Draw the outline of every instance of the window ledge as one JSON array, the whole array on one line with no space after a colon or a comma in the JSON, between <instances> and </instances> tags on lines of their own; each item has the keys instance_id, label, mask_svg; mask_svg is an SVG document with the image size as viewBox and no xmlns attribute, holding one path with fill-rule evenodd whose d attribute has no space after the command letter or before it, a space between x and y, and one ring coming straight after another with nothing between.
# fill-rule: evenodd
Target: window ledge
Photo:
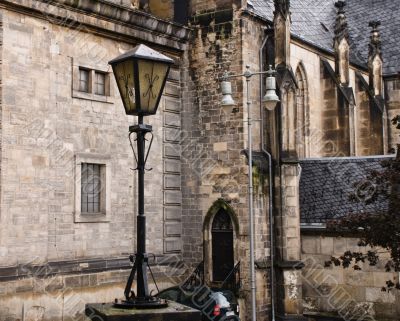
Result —
<instances>
[{"instance_id":1,"label":"window ledge","mask_svg":"<svg viewBox=\"0 0 400 321\"><path fill-rule=\"evenodd\" d=\"M102 102L110 104L114 104L114 97L108 96L98 95L90 93L83 92L75 90L73 90L72 95L73 98L89 100L93 101Z\"/></svg>"},{"instance_id":2,"label":"window ledge","mask_svg":"<svg viewBox=\"0 0 400 321\"><path fill-rule=\"evenodd\" d=\"M101 213L79 213L79 215L75 215L75 223L106 223L110 222L110 220L108 216L105 215L107 214Z\"/></svg>"}]
</instances>

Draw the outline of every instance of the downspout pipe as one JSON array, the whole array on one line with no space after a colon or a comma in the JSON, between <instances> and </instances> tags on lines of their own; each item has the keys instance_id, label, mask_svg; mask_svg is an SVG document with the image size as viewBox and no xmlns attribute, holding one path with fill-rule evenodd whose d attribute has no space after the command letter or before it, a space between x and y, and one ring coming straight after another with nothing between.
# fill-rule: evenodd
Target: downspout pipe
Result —
<instances>
[{"instance_id":1,"label":"downspout pipe","mask_svg":"<svg viewBox=\"0 0 400 321\"><path fill-rule=\"evenodd\" d=\"M270 243L270 282L271 304L271 321L275 321L275 303L276 299L275 286L275 276L274 265L275 261L274 254L275 250L274 237L274 227L273 204L273 200L274 196L273 191L273 183L272 160L272 155L264 147L264 123L263 112L264 112L262 100L263 100L263 77L259 76L260 86L260 125L260 150L267 155L268 159L269 181L269 221ZM264 49L268 40L270 36L266 35L259 50L259 56L260 72L264 71L263 68Z\"/></svg>"}]
</instances>

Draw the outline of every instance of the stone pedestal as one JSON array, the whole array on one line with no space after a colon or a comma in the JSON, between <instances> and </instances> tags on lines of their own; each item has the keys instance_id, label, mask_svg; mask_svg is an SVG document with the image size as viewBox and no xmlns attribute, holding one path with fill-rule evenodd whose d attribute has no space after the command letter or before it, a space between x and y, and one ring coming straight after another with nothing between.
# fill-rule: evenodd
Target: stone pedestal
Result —
<instances>
[{"instance_id":1,"label":"stone pedestal","mask_svg":"<svg viewBox=\"0 0 400 321\"><path fill-rule=\"evenodd\" d=\"M201 321L201 311L179 304L175 302L169 301L168 307L160 309L125 309L115 308L112 303L106 304L87 304L85 308L85 313L88 318L93 321L188 321L186 320L195 321Z\"/></svg>"}]
</instances>

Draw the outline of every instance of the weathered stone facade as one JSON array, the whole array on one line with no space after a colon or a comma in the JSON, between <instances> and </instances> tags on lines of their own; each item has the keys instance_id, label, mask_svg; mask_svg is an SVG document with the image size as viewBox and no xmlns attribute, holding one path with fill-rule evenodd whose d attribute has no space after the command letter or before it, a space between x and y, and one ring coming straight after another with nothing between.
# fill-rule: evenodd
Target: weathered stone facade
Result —
<instances>
[{"instance_id":1,"label":"weathered stone facade","mask_svg":"<svg viewBox=\"0 0 400 321\"><path fill-rule=\"evenodd\" d=\"M303 287L304 310L311 315L316 312L324 311L334 316L339 312L341 317L346 318L373 320L396 319L400 312L398 309L399 295L398 291L385 292L381 290L387 280L398 278L397 273L390 273L384 272L384 264L382 263L375 267L371 267L367 264L362 264L362 270L344 269L342 267L324 268L324 263L333 256L341 256L346 250L358 251L357 239L349 237L339 237L314 234L302 234L302 259L305 264L303 275L304 279Z\"/></svg>"},{"instance_id":2,"label":"weathered stone facade","mask_svg":"<svg viewBox=\"0 0 400 321\"><path fill-rule=\"evenodd\" d=\"M83 303L112 301L120 296L130 267L128 257L135 249L135 199L136 191L135 166L127 138L128 126L136 121L125 114L107 61L140 43L144 43L175 59L157 115L145 119L153 126L155 139L149 159L150 172L146 173L147 252L155 254L156 276L162 288L174 284L204 260L205 284L221 285L221 280L214 279L213 222L220 210L228 214L232 224L234 266L240 262L241 289L238 294L242 321L250 319L248 184L247 147L247 98L251 100L253 148L257 153L251 170L254 186L255 251L258 320L269 320L271 311L270 238L269 201L273 201L275 263L276 315L282 320L301 317L304 312L334 312L325 295L336 293L333 283L350 291L356 306L370 309L376 316L395 317L399 296L389 294L379 299L378 285L387 275L380 270L367 268L361 273L333 269L325 270L310 264L312 258L318 263L356 243L355 239L302 233L300 222L299 183L302 172L299 159L312 157L367 156L386 153L400 139L387 122L400 112L400 88L398 76L382 77L385 54L380 48L379 29L375 23L371 32L369 62L362 66L353 59L343 2L339 2L329 50L296 34L296 19L292 19L290 0L264 1L215 0L171 1L137 0L91 1L7 0L0 4L1 175L0 256L0 320L83 320ZM221 108L221 82L224 72L239 76L249 65L251 71L265 71L270 64L277 69L278 92L281 101L274 112L266 111L260 103L264 78L252 76L249 98L244 77L231 78L233 95L237 104L231 111ZM106 198L102 215L88 216L80 213L80 173L82 163L100 164L104 169ZM79 70L90 70L91 86L95 86L95 72L106 74L106 96L79 91ZM268 152L272 155L272 177L268 172ZM310 283L315 275L322 283L316 287ZM170 266L183 261L184 268L176 270ZM299 3L292 0L293 11L299 10ZM261 2L264 11L255 10ZM274 195L268 195L271 183Z\"/></svg>"},{"instance_id":3,"label":"weathered stone facade","mask_svg":"<svg viewBox=\"0 0 400 321\"><path fill-rule=\"evenodd\" d=\"M156 261L169 259L175 262L181 261L181 203L179 151L180 147L180 56L185 48L188 35L187 29L142 13L105 3L94 7L91 1L68 2L40 1L16 3L10 0L1 7L2 30L6 36L1 40L2 76L7 80L2 85L2 137L1 180L5 187L1 189L0 292L0 320L31 320L34 313L42 314L36 320L83 319L84 304L93 301L111 301L116 297L121 297L130 266L128 257L135 249L135 210L136 178L132 170L135 166L127 135L129 125L135 122L134 118L126 116L108 64L111 59L139 43L148 42L177 61L170 73L159 113L148 120L155 127L153 148L149 158L152 170L146 174L146 207L148 218L148 252L156 254ZM81 173L82 163L95 163L104 167L104 211L97 215L80 213ZM106 95L79 92L79 68L90 70L92 78L97 71L105 75ZM166 272L156 269L160 283L172 284ZM93 78L90 87L96 85Z\"/></svg>"},{"instance_id":4,"label":"weathered stone facade","mask_svg":"<svg viewBox=\"0 0 400 321\"><path fill-rule=\"evenodd\" d=\"M247 146L247 127L244 122L247 117L247 111L243 106L246 97L243 93L244 79L238 78L233 79L234 96L238 104L231 114L220 107L220 81L225 70L233 74L239 74L245 71L245 61L253 70L259 67L258 56L254 55L254 40L261 44L263 35L261 27L249 16L243 16L234 3L227 1L215 2L215 9L201 10L203 4L199 1L193 7L195 13L191 23L193 29L191 49L189 53L190 77L184 92L186 99L183 111L183 132L187 141L182 155L183 161L182 187L183 191L183 253L185 261L197 263L204 259L206 283L213 284L212 271L211 246L209 238L210 228L205 222L212 221L216 212L209 209L221 198L231 209L232 220L238 224L234 242L234 263L240 262L243 289L240 295L241 311L243 317L249 315L248 302L250 296L248 266L248 206L247 181L248 170L245 157L242 152ZM255 190L256 259L261 260L266 259L268 254L268 226L265 214L267 203L264 182L260 178ZM257 304L260 317L265 318L269 310L267 288L264 270L257 270ZM254 79L251 95L252 100L257 101L259 96L258 79ZM261 116L258 104L253 104L251 111L255 120ZM259 127L255 123L253 135L258 136ZM244 37L251 34L251 38ZM255 172L254 176L259 177Z\"/></svg>"}]
</instances>

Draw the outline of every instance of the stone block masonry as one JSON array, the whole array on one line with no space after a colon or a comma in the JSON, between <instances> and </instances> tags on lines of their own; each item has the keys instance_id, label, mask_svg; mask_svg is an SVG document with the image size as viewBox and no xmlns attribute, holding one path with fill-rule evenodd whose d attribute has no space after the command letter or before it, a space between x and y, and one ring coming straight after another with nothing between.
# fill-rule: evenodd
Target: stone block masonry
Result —
<instances>
[{"instance_id":1,"label":"stone block masonry","mask_svg":"<svg viewBox=\"0 0 400 321\"><path fill-rule=\"evenodd\" d=\"M305 313L325 313L334 312L343 317L351 315L354 319L371 318L378 320L397 320L399 311L393 303L399 301L399 295L395 292L382 292L381 288L386 285L386 281L396 279L396 273L389 273L383 272L382 266L371 267L366 263L360 263L362 271L355 271L351 268L345 269L338 267L324 268L324 262L328 260L333 256L340 256L347 250L358 252L357 239L346 237L337 237L329 235L321 235L317 233L303 233L301 242L302 248L301 258L305 265L302 276L303 280L303 297Z\"/></svg>"},{"instance_id":2,"label":"stone block masonry","mask_svg":"<svg viewBox=\"0 0 400 321\"><path fill-rule=\"evenodd\" d=\"M247 160L242 152L247 146L247 109L242 103L246 97L242 78L232 79L233 95L238 104L233 113L225 112L220 105L221 96L220 83L223 73L227 71L232 74L244 73L246 63L251 65L252 70L258 70L259 66L257 44L262 44L263 32L259 24L250 17L243 15L236 7L235 1L224 1L209 2L196 1L192 8L194 13L191 24L194 28L192 42L185 64L186 72L182 78L184 89L183 98L182 125L183 134L186 139L182 153L182 186L183 256L185 261L194 265L205 259L205 278L207 284L213 284L212 267L212 256L210 243L211 225L204 223L214 220L210 215L210 210L215 202L222 200L231 208L238 225L238 230L234 237L234 263L240 262L242 286L240 297L242 319L249 317L250 295L249 287L248 208L247 186L248 176ZM268 254L268 228L266 210L267 199L263 193L265 182L255 173L255 181L263 181L255 192L256 248L257 259L264 260ZM267 319L269 308L268 285L264 270L257 270L257 311L259 319ZM259 126L254 124L254 149L259 143ZM258 86L254 85L250 94L252 100L257 101L259 93ZM259 105L254 104L252 112L254 119L260 119ZM252 34L252 41L244 35ZM254 79L254 84L258 83L258 79Z\"/></svg>"},{"instance_id":3,"label":"stone block masonry","mask_svg":"<svg viewBox=\"0 0 400 321\"><path fill-rule=\"evenodd\" d=\"M385 82L385 91L386 89L385 95L387 110L388 116L387 114L388 120L392 119L396 116L400 114L400 80L395 78L391 79L387 79ZM394 151L396 147L396 144L400 143L400 139L397 131L394 126L388 126L389 136L388 138L389 142L389 150Z\"/></svg>"},{"instance_id":4,"label":"stone block masonry","mask_svg":"<svg viewBox=\"0 0 400 321\"><path fill-rule=\"evenodd\" d=\"M155 254L157 262L168 259L172 262L180 262L181 254L180 166L179 161L180 141L173 138L180 135L180 72L179 59L189 33L186 29L135 11L130 11L106 2L101 7L94 7L90 15L85 14L88 2L64 2L62 7L39 2L19 1L16 8L11 1L1 8L1 31L6 30L6 36L1 39L1 56L6 65L0 74L8 80L1 83L2 96L1 121L2 149L1 159L0 271L0 320L26 320L43 312L43 320L57 321L67 317L78 319L83 311L84 303L112 301L123 296L123 287L130 267L128 257L135 250L135 206L136 184L133 155L127 138L128 126L137 120L125 114L108 61L140 42L144 42L175 59L176 65L172 68L158 114L145 120L154 127L154 141L147 165L154 169L146 174L146 211L148 226L148 251ZM101 193L106 193L107 205L104 211L93 215L80 213L80 203L74 202L81 191L80 178L76 171L86 159L105 167L106 179ZM97 71L105 75L106 97L93 92L76 94L79 67L90 71L93 77ZM165 272L158 272L160 287L170 286L174 281ZM127 18L142 17L129 26L122 21ZM24 273L21 267L33 266L35 274ZM49 266L57 265L57 272L47 274ZM36 271L42 269L47 278L36 277ZM164 191L172 193L164 198ZM80 7L79 13L74 6Z\"/></svg>"}]
</instances>

